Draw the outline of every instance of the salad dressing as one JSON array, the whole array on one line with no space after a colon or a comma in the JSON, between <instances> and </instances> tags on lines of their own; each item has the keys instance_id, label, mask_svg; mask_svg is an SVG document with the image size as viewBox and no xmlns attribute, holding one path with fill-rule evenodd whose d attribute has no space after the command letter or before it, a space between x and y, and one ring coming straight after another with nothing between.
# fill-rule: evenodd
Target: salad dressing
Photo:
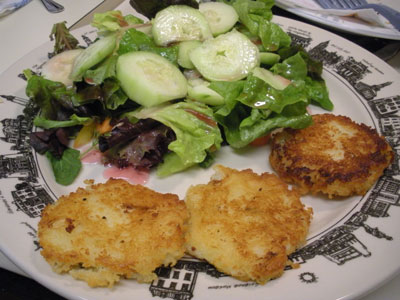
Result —
<instances>
[{"instance_id":1,"label":"salad dressing","mask_svg":"<svg viewBox=\"0 0 400 300\"><path fill-rule=\"evenodd\" d=\"M122 169L112 165L107 167L106 168L103 173L103 177L106 179L114 178L115 179L123 179L127 181L132 184L146 184L149 178L149 171L140 171L132 167L126 167Z\"/></svg>"},{"instance_id":2,"label":"salad dressing","mask_svg":"<svg viewBox=\"0 0 400 300\"><path fill-rule=\"evenodd\" d=\"M149 171L141 171L137 170L132 167L127 167L122 169L112 165L107 165L109 166L105 166L105 170L103 172L103 177L106 179L114 178L115 179L123 179L127 181L132 184L143 184L147 183L149 176ZM103 154L97 149L93 149L81 158L82 164L104 164L103 158Z\"/></svg>"},{"instance_id":3,"label":"salad dressing","mask_svg":"<svg viewBox=\"0 0 400 300\"><path fill-rule=\"evenodd\" d=\"M101 164L103 155L102 154L99 150L95 149L93 149L87 153L81 158L81 162L85 164Z\"/></svg>"}]
</instances>

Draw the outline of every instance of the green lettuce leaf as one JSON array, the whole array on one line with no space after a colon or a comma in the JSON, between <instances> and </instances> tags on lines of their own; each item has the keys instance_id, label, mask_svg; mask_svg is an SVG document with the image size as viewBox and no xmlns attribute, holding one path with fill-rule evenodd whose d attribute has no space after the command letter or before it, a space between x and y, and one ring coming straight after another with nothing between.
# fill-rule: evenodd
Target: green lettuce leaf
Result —
<instances>
[{"instance_id":1,"label":"green lettuce leaf","mask_svg":"<svg viewBox=\"0 0 400 300\"><path fill-rule=\"evenodd\" d=\"M80 153L78 150L67 148L63 153L61 159L56 159L50 151L46 152L46 156L49 160L55 177L56 182L62 185L66 186L72 183L78 175L80 171L82 166L80 158Z\"/></svg>"},{"instance_id":2,"label":"green lettuce leaf","mask_svg":"<svg viewBox=\"0 0 400 300\"><path fill-rule=\"evenodd\" d=\"M266 51L275 51L282 47L289 46L291 43L291 39L289 35L278 25L270 21L263 19L259 19L259 25L258 34L261 40L263 46Z\"/></svg>"},{"instance_id":3,"label":"green lettuce leaf","mask_svg":"<svg viewBox=\"0 0 400 300\"><path fill-rule=\"evenodd\" d=\"M236 99L245 105L258 109L267 109L280 114L286 106L299 102L304 102L307 106L309 103L306 86L304 81L295 81L293 82L283 90L278 90L272 87L256 76L248 75L242 94Z\"/></svg>"},{"instance_id":4,"label":"green lettuce leaf","mask_svg":"<svg viewBox=\"0 0 400 300\"><path fill-rule=\"evenodd\" d=\"M63 22L57 23L53 25L50 37L51 40L55 40L54 47L54 53L57 54L67 50L70 50L78 48L79 44L79 42L69 31L66 26L66 22L65 21Z\"/></svg>"},{"instance_id":5,"label":"green lettuce leaf","mask_svg":"<svg viewBox=\"0 0 400 300\"><path fill-rule=\"evenodd\" d=\"M297 103L286 107L283 114L276 114L266 110L252 109L245 105L241 104L237 105L230 115L223 117L216 115L218 122L223 126L226 139L230 146L234 148L243 148L256 139L265 135L277 128L286 128L288 127L298 129L304 128L312 124L312 118L305 110L305 106L301 103ZM302 111L301 115L296 113Z\"/></svg>"},{"instance_id":6,"label":"green lettuce leaf","mask_svg":"<svg viewBox=\"0 0 400 300\"><path fill-rule=\"evenodd\" d=\"M104 105L106 109L111 110L115 110L121 106L125 104L128 99L128 97L122 89L119 84L118 80L114 77L110 78L108 78L101 86L103 98L102 100Z\"/></svg>"},{"instance_id":7,"label":"green lettuce leaf","mask_svg":"<svg viewBox=\"0 0 400 300\"><path fill-rule=\"evenodd\" d=\"M271 71L288 79L293 80L299 79L303 81L306 77L308 73L307 65L300 53L299 52L294 55L284 60L280 63L278 63L271 67L270 70Z\"/></svg>"},{"instance_id":8,"label":"green lettuce leaf","mask_svg":"<svg viewBox=\"0 0 400 300\"><path fill-rule=\"evenodd\" d=\"M167 59L173 63L177 65L178 50L178 46L162 47L157 46L154 42L153 39L144 33L133 28L126 30L121 39L118 50L118 54L121 55L128 52L137 51L147 51L155 53Z\"/></svg>"},{"instance_id":9,"label":"green lettuce leaf","mask_svg":"<svg viewBox=\"0 0 400 300\"><path fill-rule=\"evenodd\" d=\"M251 0L237 0L232 2L232 6L236 11L238 13L240 22L247 27L252 34L256 35L258 34L259 24L260 20L265 20L270 21L273 15L271 9L274 4L274 0L259 0L255 1Z\"/></svg>"},{"instance_id":10,"label":"green lettuce leaf","mask_svg":"<svg viewBox=\"0 0 400 300\"><path fill-rule=\"evenodd\" d=\"M161 105L156 107L139 109L138 111L134 112L134 116L139 119L143 119L150 118L158 121L171 128L174 132L176 136L176 140L170 143L168 147L171 152L164 158L164 162L158 167L157 174L163 177L185 169L193 165L201 163L208 157L208 152L216 150L220 148L222 140L219 128L213 117L213 111L207 105L196 102L185 101L173 104Z\"/></svg>"},{"instance_id":11,"label":"green lettuce leaf","mask_svg":"<svg viewBox=\"0 0 400 300\"><path fill-rule=\"evenodd\" d=\"M65 127L69 127L86 124L92 121L92 118L86 117L80 117L74 114L70 117L70 120L60 121L50 120L40 116L37 116L34 120L34 125L41 128L47 129Z\"/></svg>"},{"instance_id":12,"label":"green lettuce leaf","mask_svg":"<svg viewBox=\"0 0 400 300\"><path fill-rule=\"evenodd\" d=\"M78 102L78 99L75 98L75 93L73 90L67 89L65 85L59 82L55 82L50 80L44 79L43 77L36 75L32 75L29 79L27 83L26 90L26 94L31 100L35 105L41 109L41 114L44 118L49 119L56 120L58 115L61 110L62 106L57 100L58 99L72 103Z\"/></svg>"},{"instance_id":13,"label":"green lettuce leaf","mask_svg":"<svg viewBox=\"0 0 400 300\"><path fill-rule=\"evenodd\" d=\"M118 57L117 55L111 55L111 56L107 58L99 64L96 68L87 70L84 74L83 76L87 82L98 85L104 82L104 80L111 77L115 77L116 73L116 65Z\"/></svg>"},{"instance_id":14,"label":"green lettuce leaf","mask_svg":"<svg viewBox=\"0 0 400 300\"><path fill-rule=\"evenodd\" d=\"M281 48L290 46L291 42L290 36L278 25L272 22L271 23L272 15L271 8L274 4L273 0L237 0L233 1L232 5L238 14L240 22L248 29L250 34L258 37L261 41L263 47L262 51L276 51ZM251 41L255 39L250 37Z\"/></svg>"},{"instance_id":15,"label":"green lettuce leaf","mask_svg":"<svg viewBox=\"0 0 400 300\"><path fill-rule=\"evenodd\" d=\"M302 57L306 63L307 65L307 74L313 79L319 80L323 80L321 76L323 71L323 63L320 61L315 60L310 57L308 53L302 50L299 52Z\"/></svg>"},{"instance_id":16,"label":"green lettuce leaf","mask_svg":"<svg viewBox=\"0 0 400 300\"><path fill-rule=\"evenodd\" d=\"M224 97L224 104L217 109L216 114L223 116L229 115L236 105L238 96L240 95L245 85L245 81L235 81L231 82L227 81L217 81L211 82L208 87L214 90L218 93Z\"/></svg>"},{"instance_id":17,"label":"green lettuce leaf","mask_svg":"<svg viewBox=\"0 0 400 300\"><path fill-rule=\"evenodd\" d=\"M143 20L132 15L123 16L121 12L122 11L115 10L109 11L102 13L98 13L94 14L93 19L91 23L92 26L98 28L100 32L112 32L120 30L123 27L136 24L142 24Z\"/></svg>"},{"instance_id":18,"label":"green lettuce leaf","mask_svg":"<svg viewBox=\"0 0 400 300\"><path fill-rule=\"evenodd\" d=\"M96 112L97 114L104 115L109 115L110 111L107 110L115 110L127 102L128 97L123 91L119 84L119 81L114 77L110 77L105 79L103 83L99 85L86 85L79 89L77 93L77 97L74 97L79 101L74 105L78 106L93 103L97 101L101 102L102 109Z\"/></svg>"},{"instance_id":19,"label":"green lettuce leaf","mask_svg":"<svg viewBox=\"0 0 400 300\"><path fill-rule=\"evenodd\" d=\"M41 110L41 117L50 120L60 120L65 121L73 114L82 115L87 113L83 106L98 101L102 104L96 114L101 115L108 115L112 111L117 109L126 103L128 98L121 88L118 81L114 76L106 78L102 84L98 85L84 85L78 89L67 88L64 84L46 79L37 75L33 75L29 78L26 90L26 94L29 98L33 106Z\"/></svg>"},{"instance_id":20,"label":"green lettuce leaf","mask_svg":"<svg viewBox=\"0 0 400 300\"><path fill-rule=\"evenodd\" d=\"M324 80L314 80L310 77L306 77L306 87L308 94L308 95L311 100L313 104L321 106L322 108L326 110L331 111L333 110L334 106L330 99L328 90L327 88Z\"/></svg>"},{"instance_id":21,"label":"green lettuce leaf","mask_svg":"<svg viewBox=\"0 0 400 300\"><path fill-rule=\"evenodd\" d=\"M307 112L306 108L310 103L307 86L304 80L300 80L294 81L283 90L274 89L261 79L250 74L246 80L234 83L222 82L212 82L209 86L225 97L225 104L217 109L214 114L215 118L223 127L226 140L231 147L236 148L240 148L244 147L256 139L267 134L277 128L283 128L287 127L296 128L303 128L311 124L311 117Z\"/></svg>"},{"instance_id":22,"label":"green lettuce leaf","mask_svg":"<svg viewBox=\"0 0 400 300\"><path fill-rule=\"evenodd\" d=\"M307 96L313 104L318 105L327 110L332 111L334 107L329 97L329 93L324 80L321 76L322 74L322 63L312 60L307 53L303 51L300 51L295 54L285 59L280 63L275 64L270 70L273 72L293 81L301 81L305 83L305 87L307 94Z\"/></svg>"}]
</instances>

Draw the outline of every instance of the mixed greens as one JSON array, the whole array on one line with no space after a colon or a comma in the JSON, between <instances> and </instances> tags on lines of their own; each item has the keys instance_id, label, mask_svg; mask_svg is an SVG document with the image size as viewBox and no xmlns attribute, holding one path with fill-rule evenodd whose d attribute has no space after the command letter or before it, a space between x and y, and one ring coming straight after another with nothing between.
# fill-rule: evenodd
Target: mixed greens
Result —
<instances>
[{"instance_id":1,"label":"mixed greens","mask_svg":"<svg viewBox=\"0 0 400 300\"><path fill-rule=\"evenodd\" d=\"M31 134L31 145L41 154L45 154L52 166L57 182L64 185L71 184L79 173L81 167L79 147L89 143L104 154L104 163L110 163L122 168L130 166L139 169L157 168L158 176L167 176L195 165L206 167L212 163L213 155L224 143L235 148L243 148L277 128L305 128L313 122L306 109L309 104L318 105L327 110L333 109L322 74L322 64L311 59L305 51L291 44L291 37L271 21L273 0L234 0L199 4L195 1L166 1L135 1L134 7L151 20L146 22L132 15L123 16L118 10L95 15L92 24L98 31L98 38L83 50L62 22L53 27L51 36L55 41L55 55L44 67L41 75L25 70L28 81L26 92L31 102L25 114L35 114L34 124L43 130ZM57 60L63 60L63 66L52 71L50 66Z\"/></svg>"}]
</instances>

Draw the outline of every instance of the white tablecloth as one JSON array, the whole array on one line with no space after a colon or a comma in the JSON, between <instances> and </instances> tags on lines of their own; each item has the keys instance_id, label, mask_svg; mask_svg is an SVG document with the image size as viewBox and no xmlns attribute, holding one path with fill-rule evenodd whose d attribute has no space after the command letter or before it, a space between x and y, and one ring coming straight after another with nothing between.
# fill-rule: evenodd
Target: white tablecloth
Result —
<instances>
[{"instance_id":1,"label":"white tablecloth","mask_svg":"<svg viewBox=\"0 0 400 300\"><path fill-rule=\"evenodd\" d=\"M53 14L48 12L40 0L33 0L16 11L0 19L0 73L3 72L16 61L37 47L48 41L53 24L64 21L67 21L67 27L71 26L77 22L90 11L94 9L105 0L86 0L82 1L76 0L56 0L65 7L64 12Z\"/></svg>"}]
</instances>

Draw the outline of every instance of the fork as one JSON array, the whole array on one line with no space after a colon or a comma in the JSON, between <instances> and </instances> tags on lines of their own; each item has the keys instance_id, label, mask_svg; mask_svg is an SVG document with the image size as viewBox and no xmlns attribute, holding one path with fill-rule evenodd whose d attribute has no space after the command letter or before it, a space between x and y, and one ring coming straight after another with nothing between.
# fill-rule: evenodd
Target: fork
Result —
<instances>
[{"instance_id":1,"label":"fork","mask_svg":"<svg viewBox=\"0 0 400 300\"><path fill-rule=\"evenodd\" d=\"M63 11L64 9L64 7L60 4L52 0L41 0L41 1L49 12L54 13L58 13Z\"/></svg>"},{"instance_id":2,"label":"fork","mask_svg":"<svg viewBox=\"0 0 400 300\"><path fill-rule=\"evenodd\" d=\"M380 4L370 4L365 0L316 0L322 8L327 9L365 9L369 8L374 10L386 18L396 29L400 31L400 12L397 11L386 5Z\"/></svg>"}]
</instances>

